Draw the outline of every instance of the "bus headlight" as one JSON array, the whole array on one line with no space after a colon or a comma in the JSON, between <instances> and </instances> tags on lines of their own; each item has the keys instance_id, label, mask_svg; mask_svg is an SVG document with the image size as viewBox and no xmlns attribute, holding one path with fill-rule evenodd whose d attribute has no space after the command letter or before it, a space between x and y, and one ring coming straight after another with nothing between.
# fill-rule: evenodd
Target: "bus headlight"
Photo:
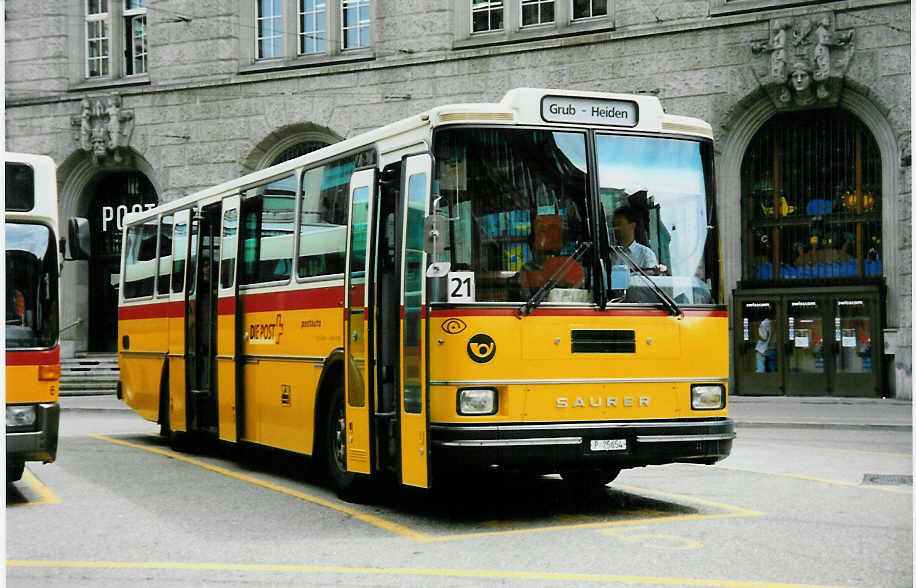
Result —
<instances>
[{"instance_id":1,"label":"bus headlight","mask_svg":"<svg viewBox=\"0 0 916 588\"><path fill-rule=\"evenodd\" d=\"M37 411L35 405L14 405L6 407L6 423L7 429L20 429L33 427L37 420Z\"/></svg>"},{"instance_id":2,"label":"bus headlight","mask_svg":"<svg viewBox=\"0 0 916 588\"><path fill-rule=\"evenodd\" d=\"M720 385L700 384L691 385L691 405L693 410L715 410L725 408L725 391L724 386Z\"/></svg>"},{"instance_id":3,"label":"bus headlight","mask_svg":"<svg viewBox=\"0 0 916 588\"><path fill-rule=\"evenodd\" d=\"M491 415L496 413L498 408L497 395L497 390L488 388L482 389L476 388L459 390L457 396L457 412L461 415Z\"/></svg>"}]
</instances>

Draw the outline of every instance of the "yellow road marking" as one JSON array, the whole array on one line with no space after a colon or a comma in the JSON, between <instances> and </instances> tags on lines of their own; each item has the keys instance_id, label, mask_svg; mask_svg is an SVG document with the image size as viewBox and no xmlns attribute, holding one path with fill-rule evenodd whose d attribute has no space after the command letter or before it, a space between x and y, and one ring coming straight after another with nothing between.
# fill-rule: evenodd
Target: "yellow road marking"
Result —
<instances>
[{"instance_id":1,"label":"yellow road marking","mask_svg":"<svg viewBox=\"0 0 916 588\"><path fill-rule=\"evenodd\" d=\"M838 586L750 581L601 574L547 572L421 568L390 568L302 565L193 563L163 562L127 562L105 561L93 562L75 561L17 560L7 560L8 567L52 568L96 568L113 569L235 571L258 572L389 576L446 577L484 579L508 579L574 582L591 582L612 584L629 583L676 586L708 586L732 588L843 588Z\"/></svg>"},{"instance_id":2,"label":"yellow road marking","mask_svg":"<svg viewBox=\"0 0 916 588\"><path fill-rule=\"evenodd\" d=\"M790 478L827 484L859 489L872 490L902 494L912 494L912 489L904 489L892 488L876 485L869 485L821 478L799 474L765 471L746 468L725 467L718 465L715 468L720 469L766 475Z\"/></svg>"},{"instance_id":3,"label":"yellow road marking","mask_svg":"<svg viewBox=\"0 0 916 588\"><path fill-rule=\"evenodd\" d=\"M404 526L358 510L349 506L285 487L268 481L234 471L174 452L121 440L106 436L93 434L89 437L169 457L192 465L284 494L337 511L377 527L418 542L429 542L435 538Z\"/></svg>"},{"instance_id":4,"label":"yellow road marking","mask_svg":"<svg viewBox=\"0 0 916 588\"><path fill-rule=\"evenodd\" d=\"M374 526L420 543L428 543L533 533L537 532L603 528L665 522L707 520L742 517L763 516L761 512L693 497L628 486L614 485L615 489L650 494L676 500L701 504L728 511L723 513L663 516L659 517L610 521L581 522L511 529L506 529L449 535L431 535L371 514L365 513L354 508L237 472L171 451L138 444L102 435L89 435L93 438L165 456L243 481L247 482L341 512Z\"/></svg>"},{"instance_id":5,"label":"yellow road marking","mask_svg":"<svg viewBox=\"0 0 916 588\"><path fill-rule=\"evenodd\" d=\"M34 506L61 503L60 498L55 494L26 468L23 473L23 480L29 487L33 491L40 497L35 501L29 501L22 503L8 504L7 507L28 506Z\"/></svg>"}]
</instances>

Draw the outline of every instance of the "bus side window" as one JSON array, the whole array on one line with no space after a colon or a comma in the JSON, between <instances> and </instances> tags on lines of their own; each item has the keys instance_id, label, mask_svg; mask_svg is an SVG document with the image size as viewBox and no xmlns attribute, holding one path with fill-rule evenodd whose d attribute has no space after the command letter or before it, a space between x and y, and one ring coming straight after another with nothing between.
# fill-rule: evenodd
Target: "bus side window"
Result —
<instances>
[{"instance_id":1,"label":"bus side window","mask_svg":"<svg viewBox=\"0 0 916 588\"><path fill-rule=\"evenodd\" d=\"M168 215L161 218L159 234L158 280L157 285L157 293L160 295L168 295L170 287L170 283L172 259L172 249L173 215Z\"/></svg>"},{"instance_id":2,"label":"bus side window","mask_svg":"<svg viewBox=\"0 0 916 588\"><path fill-rule=\"evenodd\" d=\"M174 228L172 263L172 274L171 287L173 293L181 293L184 288L184 274L185 258L187 254L187 248L188 228L186 223L177 223Z\"/></svg>"},{"instance_id":3,"label":"bus side window","mask_svg":"<svg viewBox=\"0 0 916 588\"><path fill-rule=\"evenodd\" d=\"M127 227L125 262L124 291L124 299L146 297L152 296L154 291L154 279L156 267L156 250L158 223L154 220L145 224Z\"/></svg>"},{"instance_id":4,"label":"bus side window","mask_svg":"<svg viewBox=\"0 0 916 588\"><path fill-rule=\"evenodd\" d=\"M352 157L344 160L310 170L303 176L302 203L300 218L298 264L297 274L299 278L305 278L344 273L345 264L346 237L348 208L348 184L351 171L356 167Z\"/></svg>"},{"instance_id":5,"label":"bus side window","mask_svg":"<svg viewBox=\"0 0 916 588\"><path fill-rule=\"evenodd\" d=\"M242 258L239 270L239 284L249 284L266 283L287 280L291 277L294 230L295 223L296 183L296 175L288 175L263 186L259 186L245 191L243 195L241 219Z\"/></svg>"}]
</instances>

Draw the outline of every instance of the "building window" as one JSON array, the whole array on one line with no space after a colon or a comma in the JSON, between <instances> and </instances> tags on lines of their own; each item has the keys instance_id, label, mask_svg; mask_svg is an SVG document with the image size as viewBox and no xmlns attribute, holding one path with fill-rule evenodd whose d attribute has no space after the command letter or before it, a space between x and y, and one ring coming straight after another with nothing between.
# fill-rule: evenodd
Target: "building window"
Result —
<instances>
[{"instance_id":1,"label":"building window","mask_svg":"<svg viewBox=\"0 0 916 588\"><path fill-rule=\"evenodd\" d=\"M352 49L370 46L370 25L371 21L370 6L370 0L341 0L341 29L342 49Z\"/></svg>"},{"instance_id":2,"label":"building window","mask_svg":"<svg viewBox=\"0 0 916 588\"><path fill-rule=\"evenodd\" d=\"M504 9L502 0L472 0L472 8L471 12L472 24L472 33L499 31L503 29L503 21Z\"/></svg>"},{"instance_id":3,"label":"building window","mask_svg":"<svg viewBox=\"0 0 916 588\"><path fill-rule=\"evenodd\" d=\"M86 0L86 77L93 78L106 77L110 75L110 20L108 0Z\"/></svg>"},{"instance_id":4,"label":"building window","mask_svg":"<svg viewBox=\"0 0 916 588\"><path fill-rule=\"evenodd\" d=\"M880 152L872 135L857 118L840 109L779 114L765 124L749 145L742 164L743 215L745 220L744 279L756 282L793 281L854 281L882 276L882 209Z\"/></svg>"},{"instance_id":5,"label":"building window","mask_svg":"<svg viewBox=\"0 0 916 588\"><path fill-rule=\"evenodd\" d=\"M123 14L124 18L125 44L125 75L145 74L147 70L147 57L148 53L147 38L146 0L124 0Z\"/></svg>"},{"instance_id":6,"label":"building window","mask_svg":"<svg viewBox=\"0 0 916 588\"><path fill-rule=\"evenodd\" d=\"M554 21L554 0L521 0L521 12L522 16L521 23L522 27L553 23Z\"/></svg>"},{"instance_id":7,"label":"building window","mask_svg":"<svg viewBox=\"0 0 916 588\"><path fill-rule=\"evenodd\" d=\"M593 33L611 30L613 25L611 17L613 6L610 0L509 0L455 0L455 31L456 39L453 46L457 49L476 47L498 43L509 43L535 41L549 36Z\"/></svg>"},{"instance_id":8,"label":"building window","mask_svg":"<svg viewBox=\"0 0 916 588\"><path fill-rule=\"evenodd\" d=\"M584 19L601 16L606 16L608 13L607 0L571 0L572 4L572 16L573 20Z\"/></svg>"},{"instance_id":9,"label":"building window","mask_svg":"<svg viewBox=\"0 0 916 588\"><path fill-rule=\"evenodd\" d=\"M298 54L303 55L317 53L325 52L327 6L325 0L299 0Z\"/></svg>"},{"instance_id":10,"label":"building window","mask_svg":"<svg viewBox=\"0 0 916 588\"><path fill-rule=\"evenodd\" d=\"M257 71L266 67L284 67L295 66L297 60L302 61L325 57L340 57L342 52L355 51L361 55L371 46L372 10L372 0L255 0L253 10L248 11L245 16L249 20L242 23L241 29L247 47L249 63L272 60L273 63L258 64L252 70Z\"/></svg>"},{"instance_id":11,"label":"building window","mask_svg":"<svg viewBox=\"0 0 916 588\"><path fill-rule=\"evenodd\" d=\"M283 31L282 0L258 0L256 18L256 37L257 59L268 59L283 57Z\"/></svg>"}]
</instances>

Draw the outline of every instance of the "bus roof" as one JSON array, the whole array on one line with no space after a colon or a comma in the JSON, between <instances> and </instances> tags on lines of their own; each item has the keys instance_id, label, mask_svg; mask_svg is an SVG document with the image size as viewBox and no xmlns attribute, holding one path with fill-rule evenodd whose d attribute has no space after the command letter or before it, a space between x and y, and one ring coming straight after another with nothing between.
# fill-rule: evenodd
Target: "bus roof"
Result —
<instances>
[{"instance_id":1,"label":"bus roof","mask_svg":"<svg viewBox=\"0 0 916 588\"><path fill-rule=\"evenodd\" d=\"M509 90L499 103L476 103L443 105L281 163L188 195L154 208L126 215L124 223L133 223L154 217L165 212L183 209L196 202L243 189L264 181L325 160L375 144L379 145L382 154L405 149L426 142L428 136L414 132L427 128L458 124L555 125L638 132L674 134L712 139L711 125L699 119L665 114L658 97L641 94L623 94L551 89L517 88Z\"/></svg>"}]
</instances>

